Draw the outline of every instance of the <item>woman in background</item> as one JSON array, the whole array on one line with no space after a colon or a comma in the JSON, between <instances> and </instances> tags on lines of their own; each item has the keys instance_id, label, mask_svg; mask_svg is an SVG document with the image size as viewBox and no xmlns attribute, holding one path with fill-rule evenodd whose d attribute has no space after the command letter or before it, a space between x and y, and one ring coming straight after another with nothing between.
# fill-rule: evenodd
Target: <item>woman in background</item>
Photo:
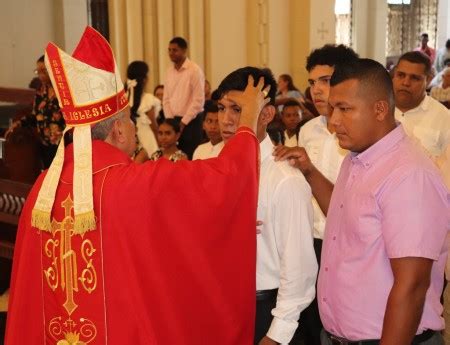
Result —
<instances>
[{"instance_id":1,"label":"woman in background","mask_svg":"<svg viewBox=\"0 0 450 345\"><path fill-rule=\"evenodd\" d=\"M5 138L18 127L27 127L33 129L36 133L40 141L39 150L43 169L47 169L50 165L54 158L65 127L65 122L60 109L57 98L49 77L44 61L44 54L36 62L36 68L35 73L39 79L40 84L36 92L34 100L32 113L23 117L19 120L14 122L5 134Z\"/></svg>"},{"instance_id":2,"label":"woman in background","mask_svg":"<svg viewBox=\"0 0 450 345\"><path fill-rule=\"evenodd\" d=\"M159 125L158 132L158 140L160 144L160 149L159 149L151 155L150 159L155 161L161 158L165 158L171 161L175 162L181 160L186 160L187 156L184 152L178 149L177 144L178 140L180 136L180 128L179 121L175 119L166 119Z\"/></svg>"},{"instance_id":3,"label":"woman in background","mask_svg":"<svg viewBox=\"0 0 450 345\"><path fill-rule=\"evenodd\" d=\"M276 95L275 105L278 106L278 110L281 111L284 104L289 100L294 99L299 102L303 102L304 98L302 94L294 84L291 76L287 74L283 74L279 76L278 83L278 91Z\"/></svg>"},{"instance_id":4,"label":"woman in background","mask_svg":"<svg viewBox=\"0 0 450 345\"><path fill-rule=\"evenodd\" d=\"M128 65L127 74L127 82L125 86L128 96L129 102L131 109L131 117L136 124L138 143L138 150L145 151L135 157L138 162L141 157L147 157L159 147L156 140L157 127L156 118L161 108L161 101L150 93L144 92L148 79L149 66L143 61L134 61Z\"/></svg>"}]
</instances>

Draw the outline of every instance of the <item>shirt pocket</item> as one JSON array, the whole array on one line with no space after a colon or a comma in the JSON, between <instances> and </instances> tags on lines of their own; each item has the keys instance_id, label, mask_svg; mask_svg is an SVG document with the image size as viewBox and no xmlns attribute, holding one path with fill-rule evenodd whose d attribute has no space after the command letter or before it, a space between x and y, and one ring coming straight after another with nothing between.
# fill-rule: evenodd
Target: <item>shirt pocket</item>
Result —
<instances>
[{"instance_id":1,"label":"shirt pocket","mask_svg":"<svg viewBox=\"0 0 450 345\"><path fill-rule=\"evenodd\" d=\"M381 226L379 210L375 198L371 195L358 195L352 205L359 205L354 210L349 212L355 212L352 219L355 219L355 223L351 224L352 232L351 237L358 244L353 248L357 248L363 252L369 247L371 247L381 236Z\"/></svg>"}]
</instances>

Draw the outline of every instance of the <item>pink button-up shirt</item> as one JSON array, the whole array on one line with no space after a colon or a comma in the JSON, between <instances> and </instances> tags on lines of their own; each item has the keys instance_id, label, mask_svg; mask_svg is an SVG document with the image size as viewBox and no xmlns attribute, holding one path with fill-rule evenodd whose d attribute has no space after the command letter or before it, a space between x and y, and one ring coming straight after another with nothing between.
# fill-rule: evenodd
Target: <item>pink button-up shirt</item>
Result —
<instances>
[{"instance_id":1,"label":"pink button-up shirt","mask_svg":"<svg viewBox=\"0 0 450 345\"><path fill-rule=\"evenodd\" d=\"M203 72L198 65L187 58L179 70L175 69L173 65L168 69L164 86L163 107L165 118L172 118L176 116L181 116L183 124L187 124L191 121L202 111L205 99L204 90L205 78Z\"/></svg>"},{"instance_id":2,"label":"pink button-up shirt","mask_svg":"<svg viewBox=\"0 0 450 345\"><path fill-rule=\"evenodd\" d=\"M417 333L421 333L426 329L440 330L444 328L444 321L441 315L443 309L440 303L447 252L446 236L450 225L450 195L434 165L418 147L405 135L404 128L400 125L379 141L360 154L352 153L346 156L333 192L328 212L318 285L318 294L320 314L325 329L334 334L351 340L380 339L387 300L393 284L393 275L390 263L390 258L422 257L434 260L431 275L431 284L427 292L423 315Z\"/></svg>"}]
</instances>

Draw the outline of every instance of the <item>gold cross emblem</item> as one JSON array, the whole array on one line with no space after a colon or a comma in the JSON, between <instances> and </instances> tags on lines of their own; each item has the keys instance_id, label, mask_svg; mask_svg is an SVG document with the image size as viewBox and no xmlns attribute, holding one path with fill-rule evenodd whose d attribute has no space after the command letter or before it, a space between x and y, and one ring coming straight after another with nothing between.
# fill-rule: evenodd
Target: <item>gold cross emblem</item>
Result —
<instances>
[{"instance_id":1,"label":"gold cross emblem","mask_svg":"<svg viewBox=\"0 0 450 345\"><path fill-rule=\"evenodd\" d=\"M79 290L78 280L89 294L96 288L97 278L96 272L92 262L92 257L96 250L89 239L84 239L78 251L72 247L72 236L77 236L74 232L74 220L71 214L73 207L73 202L70 195L60 204L64 210L64 216L63 220L59 222L53 219L51 230L52 238L47 240L44 249L45 255L51 259L51 265L43 271L49 286L54 292L59 286L65 293L66 299L63 305L69 317L78 306L73 295ZM86 265L82 271L80 276L78 275L77 252L80 252L82 258Z\"/></svg>"}]
</instances>

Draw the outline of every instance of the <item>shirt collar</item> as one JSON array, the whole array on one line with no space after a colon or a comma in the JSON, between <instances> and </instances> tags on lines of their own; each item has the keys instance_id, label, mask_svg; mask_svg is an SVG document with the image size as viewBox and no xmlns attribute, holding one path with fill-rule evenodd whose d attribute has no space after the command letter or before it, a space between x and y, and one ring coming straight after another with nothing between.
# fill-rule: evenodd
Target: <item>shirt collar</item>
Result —
<instances>
[{"instance_id":1,"label":"shirt collar","mask_svg":"<svg viewBox=\"0 0 450 345\"><path fill-rule=\"evenodd\" d=\"M260 143L261 161L264 161L266 158L271 156L273 151L273 147L274 147L269 135L266 135L265 139Z\"/></svg>"},{"instance_id":2,"label":"shirt collar","mask_svg":"<svg viewBox=\"0 0 450 345\"><path fill-rule=\"evenodd\" d=\"M385 153L389 151L394 147L402 140L407 136L401 124L399 124L395 129L390 132L374 144L361 153L351 152L350 157L353 164L359 164L363 165L367 169L369 169L373 163L379 160Z\"/></svg>"},{"instance_id":3,"label":"shirt collar","mask_svg":"<svg viewBox=\"0 0 450 345\"><path fill-rule=\"evenodd\" d=\"M123 164L129 164L133 161L126 154L117 148L101 140L92 140L92 170L93 174L103 170L111 166ZM61 180L72 182L73 180L73 144L69 144L65 149L63 170L61 176Z\"/></svg>"},{"instance_id":4,"label":"shirt collar","mask_svg":"<svg viewBox=\"0 0 450 345\"><path fill-rule=\"evenodd\" d=\"M415 108L409 110L405 112L399 111L401 110L397 108L400 113L405 114L417 112L422 111L426 112L427 111L428 111L430 105L429 104L430 97L427 95L425 95L425 96L421 103Z\"/></svg>"},{"instance_id":5,"label":"shirt collar","mask_svg":"<svg viewBox=\"0 0 450 345\"><path fill-rule=\"evenodd\" d=\"M190 61L188 57L187 56L184 62L178 71L180 71L184 69L187 69L189 67ZM175 66L173 64L173 68L176 70Z\"/></svg>"}]
</instances>

